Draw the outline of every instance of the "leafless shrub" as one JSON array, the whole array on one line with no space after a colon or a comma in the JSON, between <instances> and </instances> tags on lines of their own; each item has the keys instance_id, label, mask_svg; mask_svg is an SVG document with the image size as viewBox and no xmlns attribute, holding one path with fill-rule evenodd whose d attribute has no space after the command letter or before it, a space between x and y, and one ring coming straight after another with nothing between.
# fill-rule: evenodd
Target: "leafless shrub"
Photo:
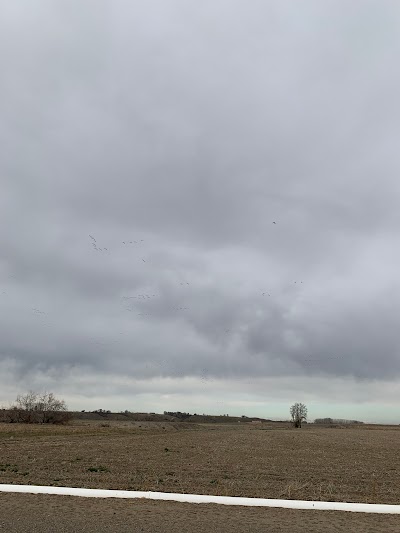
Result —
<instances>
[{"instance_id":1,"label":"leafless shrub","mask_svg":"<svg viewBox=\"0 0 400 533\"><path fill-rule=\"evenodd\" d=\"M10 423L45 424L65 424L73 417L68 411L65 401L56 398L53 393L39 393L31 391L24 395L18 395L16 401L6 412L6 417Z\"/></svg>"}]
</instances>

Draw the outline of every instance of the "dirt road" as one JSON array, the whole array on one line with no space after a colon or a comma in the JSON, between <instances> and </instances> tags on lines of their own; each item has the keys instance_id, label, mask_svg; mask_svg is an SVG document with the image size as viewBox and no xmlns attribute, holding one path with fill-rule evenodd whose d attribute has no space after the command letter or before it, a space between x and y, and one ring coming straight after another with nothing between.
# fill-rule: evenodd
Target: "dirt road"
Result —
<instances>
[{"instance_id":1,"label":"dirt road","mask_svg":"<svg viewBox=\"0 0 400 533\"><path fill-rule=\"evenodd\" d=\"M285 509L234 507L212 504L185 504L181 503L144 500L129 500L82 498L66 496L0 493L0 531L10 533L143 533L256 533L267 531L271 533L336 533L342 531L348 533L400 533L400 515L369 514L344 512L293 510Z\"/></svg>"}]
</instances>

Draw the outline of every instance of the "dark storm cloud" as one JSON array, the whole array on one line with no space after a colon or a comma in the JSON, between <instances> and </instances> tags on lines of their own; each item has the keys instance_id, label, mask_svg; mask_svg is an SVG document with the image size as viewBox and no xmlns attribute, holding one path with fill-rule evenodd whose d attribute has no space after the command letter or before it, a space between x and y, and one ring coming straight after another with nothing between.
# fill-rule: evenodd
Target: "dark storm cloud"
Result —
<instances>
[{"instance_id":1,"label":"dark storm cloud","mask_svg":"<svg viewBox=\"0 0 400 533\"><path fill-rule=\"evenodd\" d=\"M1 360L13 362L13 371L19 379L32 374L57 375L58 370L79 368L96 375L130 375L145 379L162 376L226 379L304 375L365 380L398 376L400 368L396 318L398 314L399 161L397 152L399 75L396 66L400 43L397 33L400 9L389 2L335 2L279 3L224 1L196 2L171 1L148 4L136 2L42 2L2 6L0 21L0 56L5 80L0 89L1 122L0 273Z\"/></svg>"}]
</instances>

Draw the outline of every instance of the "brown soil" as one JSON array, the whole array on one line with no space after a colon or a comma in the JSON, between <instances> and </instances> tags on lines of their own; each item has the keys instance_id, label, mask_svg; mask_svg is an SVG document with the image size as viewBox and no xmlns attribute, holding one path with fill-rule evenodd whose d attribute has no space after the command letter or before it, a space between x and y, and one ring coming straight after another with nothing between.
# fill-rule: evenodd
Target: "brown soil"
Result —
<instances>
[{"instance_id":1,"label":"brown soil","mask_svg":"<svg viewBox=\"0 0 400 533\"><path fill-rule=\"evenodd\" d=\"M400 517L396 515L385 515L345 512L315 511L263 508L233 507L211 504L187 504L158 501L79 498L64 496L58 496L0 493L0 530L9 533L129 533L143 532L149 533L258 533L263 530L272 533L335 533L339 531L354 533L400 533Z\"/></svg>"},{"instance_id":2,"label":"brown soil","mask_svg":"<svg viewBox=\"0 0 400 533\"><path fill-rule=\"evenodd\" d=\"M77 421L66 427L0 424L0 483L29 484L131 490L139 490L272 498L283 498L371 503L400 504L400 453L400 427L320 428L309 426L299 430L271 424L197 425L164 422L106 423Z\"/></svg>"}]
</instances>

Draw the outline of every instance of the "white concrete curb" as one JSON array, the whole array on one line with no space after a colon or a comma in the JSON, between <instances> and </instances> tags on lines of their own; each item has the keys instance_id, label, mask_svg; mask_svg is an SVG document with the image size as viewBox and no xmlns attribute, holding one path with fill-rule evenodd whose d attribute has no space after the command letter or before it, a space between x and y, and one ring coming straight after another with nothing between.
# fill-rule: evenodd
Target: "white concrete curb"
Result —
<instances>
[{"instance_id":1,"label":"white concrete curb","mask_svg":"<svg viewBox=\"0 0 400 533\"><path fill-rule=\"evenodd\" d=\"M156 500L163 500L193 503L211 503L228 505L287 508L294 509L343 511L373 513L400 514L400 505L370 504L353 503L291 500L267 499L239 497L230 497L206 495L184 494L153 492L146 492L92 489L61 487L34 486L28 485L0 484L0 492L4 492L65 495L72 496L106 498L123 498L127 499L142 498Z\"/></svg>"}]
</instances>

